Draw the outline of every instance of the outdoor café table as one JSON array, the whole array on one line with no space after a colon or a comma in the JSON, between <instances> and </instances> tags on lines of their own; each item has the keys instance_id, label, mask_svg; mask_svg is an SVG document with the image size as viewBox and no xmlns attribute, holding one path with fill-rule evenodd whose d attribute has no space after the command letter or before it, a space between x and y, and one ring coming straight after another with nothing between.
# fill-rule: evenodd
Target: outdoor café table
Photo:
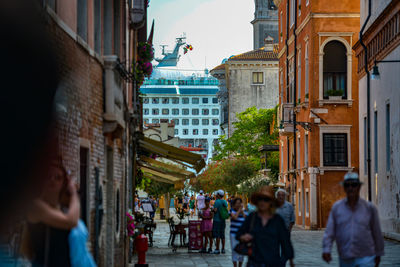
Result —
<instances>
[{"instance_id":1,"label":"outdoor caf\u00e9 table","mask_svg":"<svg viewBox=\"0 0 400 267\"><path fill-rule=\"evenodd\" d=\"M144 225L144 232L149 238L149 246L152 247L153 245L153 233L156 228L156 223L152 220L145 220Z\"/></svg>"},{"instance_id":2,"label":"outdoor caf\u00e9 table","mask_svg":"<svg viewBox=\"0 0 400 267\"><path fill-rule=\"evenodd\" d=\"M188 223L180 223L176 225L175 224L175 228L176 234L180 236L180 247L184 247L187 246L186 241L186 230L189 226ZM176 251L176 247L174 243L175 241L175 235L172 241L172 246L174 249L172 250Z\"/></svg>"}]
</instances>

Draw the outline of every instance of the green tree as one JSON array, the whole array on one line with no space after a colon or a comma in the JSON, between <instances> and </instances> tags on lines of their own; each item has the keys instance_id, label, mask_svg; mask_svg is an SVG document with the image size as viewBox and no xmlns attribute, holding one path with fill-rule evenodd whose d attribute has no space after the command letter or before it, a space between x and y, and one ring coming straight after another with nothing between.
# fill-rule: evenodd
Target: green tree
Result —
<instances>
[{"instance_id":1,"label":"green tree","mask_svg":"<svg viewBox=\"0 0 400 267\"><path fill-rule=\"evenodd\" d=\"M235 130L231 137L221 136L219 139L219 143L215 148L216 155L212 159L216 161L228 158L234 156L245 156L254 163L259 170L261 168L260 153L258 150L261 145L272 144L278 144L279 133L275 127L275 124L277 109L258 109L255 107L250 107L243 112L236 115L237 121L233 123ZM277 179L279 171L279 152L271 152L268 156L267 166L271 169L271 174L273 179Z\"/></svg>"}]
</instances>

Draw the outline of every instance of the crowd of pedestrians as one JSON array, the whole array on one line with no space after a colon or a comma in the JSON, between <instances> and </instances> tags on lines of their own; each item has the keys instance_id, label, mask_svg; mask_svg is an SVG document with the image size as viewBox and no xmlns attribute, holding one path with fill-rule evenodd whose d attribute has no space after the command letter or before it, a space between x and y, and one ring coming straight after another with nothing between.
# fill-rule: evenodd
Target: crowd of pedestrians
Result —
<instances>
[{"instance_id":1,"label":"crowd of pedestrians","mask_svg":"<svg viewBox=\"0 0 400 267\"><path fill-rule=\"evenodd\" d=\"M203 249L199 252L216 254L225 253L225 227L224 210L229 207L230 227L229 239L232 250L232 261L234 267L241 267L247 256L247 267L274 267L295 266L294 261L295 254L291 240L291 232L295 223L294 206L286 200L287 194L284 189L279 189L274 192L273 187L265 186L251 196L249 205L244 206L243 201L240 197L230 197L228 201L224 200L225 191L219 190L214 194L216 201L212 204L212 199L201 190L190 209L196 208L202 221L201 228L204 236ZM378 212L374 205L360 198L361 183L357 173L347 173L342 183L346 198L338 201L333 205L322 242L322 259L328 263L332 260L331 253L332 243L336 241L338 250L340 267L379 267L381 258L384 254L384 244L379 222Z\"/></svg>"}]
</instances>

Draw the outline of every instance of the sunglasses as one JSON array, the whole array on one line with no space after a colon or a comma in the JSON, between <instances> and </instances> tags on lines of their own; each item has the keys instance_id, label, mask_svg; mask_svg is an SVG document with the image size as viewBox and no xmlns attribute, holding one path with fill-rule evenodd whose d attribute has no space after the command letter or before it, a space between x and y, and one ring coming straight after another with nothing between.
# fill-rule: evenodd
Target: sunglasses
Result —
<instances>
[{"instance_id":1,"label":"sunglasses","mask_svg":"<svg viewBox=\"0 0 400 267\"><path fill-rule=\"evenodd\" d=\"M273 200L272 199L268 197L262 197L258 199L260 200L259 201L269 202Z\"/></svg>"},{"instance_id":2,"label":"sunglasses","mask_svg":"<svg viewBox=\"0 0 400 267\"><path fill-rule=\"evenodd\" d=\"M359 186L361 184L359 183L345 183L342 185L346 188L350 188L349 187L355 188Z\"/></svg>"}]
</instances>

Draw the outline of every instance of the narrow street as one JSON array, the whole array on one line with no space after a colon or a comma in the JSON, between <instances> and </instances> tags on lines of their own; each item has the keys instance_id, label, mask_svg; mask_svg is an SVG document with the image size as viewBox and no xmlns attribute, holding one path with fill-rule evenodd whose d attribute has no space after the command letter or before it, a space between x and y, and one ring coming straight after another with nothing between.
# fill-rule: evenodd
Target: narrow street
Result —
<instances>
[{"instance_id":1,"label":"narrow street","mask_svg":"<svg viewBox=\"0 0 400 267\"><path fill-rule=\"evenodd\" d=\"M150 267L204 267L209 266L213 267L220 266L233 266L231 260L231 250L229 240L227 238L226 249L226 254L215 255L207 254L201 254L197 252L190 252L185 248L180 248L175 254L167 245L169 234L168 224L162 221L157 221L157 228L154 234L154 246L150 248L147 254L147 261ZM332 266L338 266L338 262L336 248L333 249L333 261L329 264L322 261L321 257L322 251L321 244L323 235L323 231L306 231L296 227L292 233L292 240L295 251L295 265L298 267L308 267L313 266L317 267ZM381 266L388 267L393 267L400 266L400 243L387 240L385 242L385 255L382 259ZM228 237L229 230L227 226L226 232Z\"/></svg>"}]
</instances>

